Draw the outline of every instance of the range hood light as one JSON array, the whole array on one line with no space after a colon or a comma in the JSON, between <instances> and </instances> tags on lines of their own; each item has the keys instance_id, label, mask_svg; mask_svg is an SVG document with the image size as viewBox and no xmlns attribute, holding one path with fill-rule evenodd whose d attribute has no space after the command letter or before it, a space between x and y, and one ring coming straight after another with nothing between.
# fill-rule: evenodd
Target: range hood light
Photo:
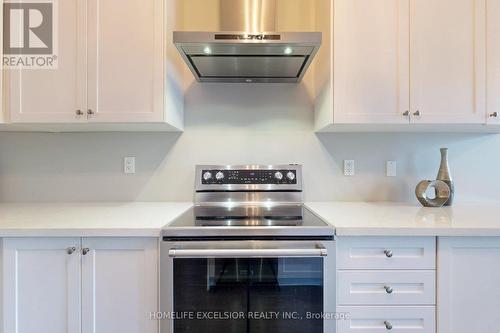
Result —
<instances>
[{"instance_id":1,"label":"range hood light","mask_svg":"<svg viewBox=\"0 0 500 333\"><path fill-rule=\"evenodd\" d=\"M294 52L293 51L291 47L286 47L284 50L284 54L286 55L290 55Z\"/></svg>"},{"instance_id":2,"label":"range hood light","mask_svg":"<svg viewBox=\"0 0 500 333\"><path fill-rule=\"evenodd\" d=\"M203 52L208 55L212 54L212 50L211 48L207 46L207 47L204 48Z\"/></svg>"}]
</instances>

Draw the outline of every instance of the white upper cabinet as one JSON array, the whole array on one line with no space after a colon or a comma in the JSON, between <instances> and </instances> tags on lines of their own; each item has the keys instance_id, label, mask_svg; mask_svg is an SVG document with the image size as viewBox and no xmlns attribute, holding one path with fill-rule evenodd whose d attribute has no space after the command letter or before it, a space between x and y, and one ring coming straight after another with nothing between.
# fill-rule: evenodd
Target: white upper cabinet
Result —
<instances>
[{"instance_id":1,"label":"white upper cabinet","mask_svg":"<svg viewBox=\"0 0 500 333\"><path fill-rule=\"evenodd\" d=\"M163 14L163 0L149 0L145 1L133 0L88 0L88 58L89 62L88 77L88 107L90 111L89 120L101 122L154 122L163 121L163 79L164 75L163 64L164 51Z\"/></svg>"},{"instance_id":2,"label":"white upper cabinet","mask_svg":"<svg viewBox=\"0 0 500 333\"><path fill-rule=\"evenodd\" d=\"M86 118L82 115L85 109L85 58L83 21L84 15L82 1L74 0L58 1L58 14L54 16L58 21L58 69L9 69L7 75L8 95L7 106L10 111L10 121L17 123L64 123L80 122ZM79 116L77 110L81 110L82 114Z\"/></svg>"},{"instance_id":3,"label":"white upper cabinet","mask_svg":"<svg viewBox=\"0 0 500 333\"><path fill-rule=\"evenodd\" d=\"M80 238L59 238L55 239L33 238L18 238L16 239L4 239L2 273L3 279L3 293L2 297L3 323L2 332L23 333L39 333L43 332L58 333L80 333L80 278L81 274L79 248Z\"/></svg>"},{"instance_id":4,"label":"white upper cabinet","mask_svg":"<svg viewBox=\"0 0 500 333\"><path fill-rule=\"evenodd\" d=\"M474 125L479 129L485 128L487 116L495 111L500 112L500 93L490 93L500 89L500 6L497 1L488 4L489 54L489 113L486 106L487 59L486 34L487 21L486 0L336 0L330 3L330 12L325 8L317 11L317 29L323 31L325 40L315 63L316 68L315 83L316 94L315 109L315 128L320 131L352 130L421 129L459 128ZM407 126L407 124L421 124L430 126ZM329 79L323 72L329 70Z\"/></svg>"},{"instance_id":5,"label":"white upper cabinet","mask_svg":"<svg viewBox=\"0 0 500 333\"><path fill-rule=\"evenodd\" d=\"M487 108L488 124L500 124L500 1L489 1L487 3L487 39L488 50L487 59L488 76L487 79Z\"/></svg>"},{"instance_id":6,"label":"white upper cabinet","mask_svg":"<svg viewBox=\"0 0 500 333\"><path fill-rule=\"evenodd\" d=\"M82 333L108 333L112 332L129 333L158 333L158 321L150 319L150 313L158 311L158 239L92 238L84 238L82 242L82 280Z\"/></svg>"},{"instance_id":7,"label":"white upper cabinet","mask_svg":"<svg viewBox=\"0 0 500 333\"><path fill-rule=\"evenodd\" d=\"M30 69L24 70L10 69L7 77L8 97L6 103L11 122L25 124L62 124L54 130L65 130L64 124L70 124L76 130L105 129L142 130L181 130L183 126L183 99L181 79L171 67L172 48L176 48L166 36L175 24L176 17L172 17L172 23L166 23L167 10L170 18L172 8L162 0L58 0L58 12L54 15L58 21L58 69ZM88 123L100 123L99 127Z\"/></svg>"},{"instance_id":8,"label":"white upper cabinet","mask_svg":"<svg viewBox=\"0 0 500 333\"><path fill-rule=\"evenodd\" d=\"M486 101L486 4L485 0L411 0L411 40L410 44L411 52L411 102L412 122L432 124L447 124L458 123L462 124L485 123L486 115L485 105Z\"/></svg>"},{"instance_id":9,"label":"white upper cabinet","mask_svg":"<svg viewBox=\"0 0 500 333\"><path fill-rule=\"evenodd\" d=\"M409 101L409 52L408 48L409 38L409 0L385 0L381 1L365 0L336 0L334 6L334 124L370 124L377 123L404 124L409 122Z\"/></svg>"}]
</instances>

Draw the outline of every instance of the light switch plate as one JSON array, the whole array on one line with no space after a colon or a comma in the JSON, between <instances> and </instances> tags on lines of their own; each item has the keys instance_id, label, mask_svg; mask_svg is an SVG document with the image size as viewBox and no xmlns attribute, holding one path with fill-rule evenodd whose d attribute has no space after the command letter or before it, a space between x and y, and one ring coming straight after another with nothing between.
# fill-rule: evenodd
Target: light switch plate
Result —
<instances>
[{"instance_id":1,"label":"light switch plate","mask_svg":"<svg viewBox=\"0 0 500 333\"><path fill-rule=\"evenodd\" d=\"M347 176L354 176L355 174L355 161L353 160L344 160L344 175Z\"/></svg>"},{"instance_id":2,"label":"light switch plate","mask_svg":"<svg viewBox=\"0 0 500 333\"><path fill-rule=\"evenodd\" d=\"M124 173L127 174L135 174L135 157L124 157Z\"/></svg>"},{"instance_id":3,"label":"light switch plate","mask_svg":"<svg viewBox=\"0 0 500 333\"><path fill-rule=\"evenodd\" d=\"M395 161L387 161L386 164L386 176L389 177L396 177L397 175L397 162Z\"/></svg>"}]
</instances>

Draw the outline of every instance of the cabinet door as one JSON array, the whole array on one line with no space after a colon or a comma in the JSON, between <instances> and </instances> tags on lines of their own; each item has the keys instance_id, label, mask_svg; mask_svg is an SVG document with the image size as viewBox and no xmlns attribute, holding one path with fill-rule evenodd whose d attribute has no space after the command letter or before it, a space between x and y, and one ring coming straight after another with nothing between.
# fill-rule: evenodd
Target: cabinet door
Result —
<instances>
[{"instance_id":1,"label":"cabinet door","mask_svg":"<svg viewBox=\"0 0 500 333\"><path fill-rule=\"evenodd\" d=\"M384 0L380 1L364 0L335 0L334 37L335 44L334 53L334 124L363 123L399 123L403 124L409 122L409 116L404 115L409 108L409 0Z\"/></svg>"},{"instance_id":2,"label":"cabinet door","mask_svg":"<svg viewBox=\"0 0 500 333\"><path fill-rule=\"evenodd\" d=\"M412 123L440 124L463 123L461 124L486 123L486 90L485 86L486 78L486 7L485 0L411 0L411 39L410 43L411 53L411 99Z\"/></svg>"},{"instance_id":3,"label":"cabinet door","mask_svg":"<svg viewBox=\"0 0 500 333\"><path fill-rule=\"evenodd\" d=\"M0 24L0 55L2 58L2 63L0 63L0 124L5 123L6 121L6 117L4 105L5 104L4 97L4 81L3 60L3 33L4 35L3 26L3 21L2 19L2 24ZM4 5L0 6L0 17L3 17L3 6Z\"/></svg>"},{"instance_id":4,"label":"cabinet door","mask_svg":"<svg viewBox=\"0 0 500 333\"><path fill-rule=\"evenodd\" d=\"M10 111L11 122L30 123L68 123L85 121L86 117L77 115L77 110L84 111L86 103L85 98L85 51L84 28L85 6L84 1L74 0L57 1L57 12L54 17L58 22L58 64L57 69L8 69L8 84L9 94L8 107Z\"/></svg>"},{"instance_id":5,"label":"cabinet door","mask_svg":"<svg viewBox=\"0 0 500 333\"><path fill-rule=\"evenodd\" d=\"M495 237L490 238L486 237L478 238L467 237L453 238L446 238L440 237L438 243L438 332L443 333L497 332L500 325L500 290L499 286L500 276L500 238Z\"/></svg>"},{"instance_id":6,"label":"cabinet door","mask_svg":"<svg viewBox=\"0 0 500 333\"><path fill-rule=\"evenodd\" d=\"M80 239L60 238L55 239L31 238L3 239L3 263L2 267L3 283L3 332L30 333L48 332L53 333L80 333L80 258L79 249ZM67 250L75 247L74 253Z\"/></svg>"},{"instance_id":7,"label":"cabinet door","mask_svg":"<svg viewBox=\"0 0 500 333\"><path fill-rule=\"evenodd\" d=\"M487 43L488 47L487 62L487 71L488 75L487 84L487 106L488 124L496 124L500 125L500 1L488 1L487 4L488 11L487 12L487 34L488 38Z\"/></svg>"},{"instance_id":8,"label":"cabinet door","mask_svg":"<svg viewBox=\"0 0 500 333\"><path fill-rule=\"evenodd\" d=\"M89 116L89 121L104 122L155 122L163 120L163 60L164 55L163 32L163 0L89 0L88 35L89 86L88 98L89 108L94 115Z\"/></svg>"},{"instance_id":9,"label":"cabinet door","mask_svg":"<svg viewBox=\"0 0 500 333\"><path fill-rule=\"evenodd\" d=\"M90 251L82 257L82 333L107 333L111 332L130 333L157 333L158 327L158 322L150 319L150 313L158 310L158 243L157 239L126 239L92 238L82 240L82 248Z\"/></svg>"}]
</instances>

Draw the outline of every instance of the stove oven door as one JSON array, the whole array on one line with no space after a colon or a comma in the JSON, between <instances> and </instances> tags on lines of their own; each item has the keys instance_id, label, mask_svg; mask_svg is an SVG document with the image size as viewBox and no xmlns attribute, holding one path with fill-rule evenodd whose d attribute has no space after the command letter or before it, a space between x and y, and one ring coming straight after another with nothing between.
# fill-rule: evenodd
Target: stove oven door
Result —
<instances>
[{"instance_id":1,"label":"stove oven door","mask_svg":"<svg viewBox=\"0 0 500 333\"><path fill-rule=\"evenodd\" d=\"M162 242L161 294L161 333L193 333L210 332L233 333L315 333L334 332L335 322L329 318L325 319L324 313L333 314L335 310L334 246L332 241L211 241L209 242Z\"/></svg>"}]
</instances>

